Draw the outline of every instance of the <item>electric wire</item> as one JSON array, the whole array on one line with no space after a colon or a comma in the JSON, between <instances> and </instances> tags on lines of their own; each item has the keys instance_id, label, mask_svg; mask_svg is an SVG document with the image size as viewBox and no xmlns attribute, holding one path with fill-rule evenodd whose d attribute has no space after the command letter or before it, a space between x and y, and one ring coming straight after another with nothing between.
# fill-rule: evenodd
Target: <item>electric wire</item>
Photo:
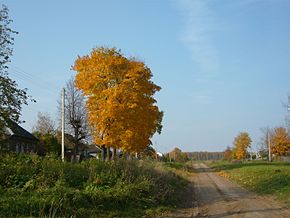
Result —
<instances>
[{"instance_id":1,"label":"electric wire","mask_svg":"<svg viewBox=\"0 0 290 218\"><path fill-rule=\"evenodd\" d=\"M28 73L21 69L15 66L11 65L12 70L17 73L20 74L36 83L37 84L41 85L42 86L44 85L46 89L54 90L58 88L52 83L48 83L47 81L40 77L36 75L31 75L33 74Z\"/></svg>"},{"instance_id":2,"label":"electric wire","mask_svg":"<svg viewBox=\"0 0 290 218\"><path fill-rule=\"evenodd\" d=\"M20 80L23 82L27 82L39 88L40 88L40 90L48 92L52 94L55 94L56 91L54 90L60 89L53 84L43 80L41 77L37 76L31 74L26 72L18 67L15 66L10 64L9 67L10 68L9 73L10 76Z\"/></svg>"},{"instance_id":3,"label":"electric wire","mask_svg":"<svg viewBox=\"0 0 290 218\"><path fill-rule=\"evenodd\" d=\"M22 69L11 64L9 64L8 73L9 77L10 77L18 83L21 82L31 84L32 86L28 88L28 92L37 92L37 94L42 94L42 96L45 92L45 96L50 96L54 95L58 96L58 93L60 93L60 88L59 88L54 84L47 81L38 76L33 75L23 70ZM37 103L37 107L43 111L48 111L49 109L48 104L45 105L42 103L38 104ZM37 100L36 98L36 102L39 102L38 98ZM41 102L44 99L42 98Z\"/></svg>"}]
</instances>

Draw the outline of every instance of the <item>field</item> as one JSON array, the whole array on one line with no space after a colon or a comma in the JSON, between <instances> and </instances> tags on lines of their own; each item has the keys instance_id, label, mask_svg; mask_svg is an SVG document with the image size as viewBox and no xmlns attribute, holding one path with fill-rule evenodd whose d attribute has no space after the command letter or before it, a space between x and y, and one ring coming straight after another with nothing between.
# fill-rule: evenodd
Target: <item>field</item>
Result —
<instances>
[{"instance_id":1,"label":"field","mask_svg":"<svg viewBox=\"0 0 290 218\"><path fill-rule=\"evenodd\" d=\"M103 162L95 160L85 161L79 164L67 163L62 163L54 157L25 156L9 155L2 155L0 163L0 217L144 217L170 210L175 208L179 201L180 191L187 186L188 181L183 177L176 174L182 171L158 162L120 160L112 162Z\"/></svg>"},{"instance_id":2,"label":"field","mask_svg":"<svg viewBox=\"0 0 290 218\"><path fill-rule=\"evenodd\" d=\"M210 166L220 175L228 178L236 182L249 190L257 193L263 195L271 195L280 200L284 202L290 206L290 163L272 162L272 163L261 161L255 161L251 162L240 163L218 162L214 162L207 164Z\"/></svg>"}]
</instances>

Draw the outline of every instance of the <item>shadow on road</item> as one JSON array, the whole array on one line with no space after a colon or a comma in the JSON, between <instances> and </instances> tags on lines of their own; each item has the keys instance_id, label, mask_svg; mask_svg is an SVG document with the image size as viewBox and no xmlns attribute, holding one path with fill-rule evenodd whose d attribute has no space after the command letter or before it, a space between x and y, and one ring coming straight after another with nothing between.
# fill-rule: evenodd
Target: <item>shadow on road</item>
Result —
<instances>
[{"instance_id":1,"label":"shadow on road","mask_svg":"<svg viewBox=\"0 0 290 218\"><path fill-rule=\"evenodd\" d=\"M286 209L284 208L271 208L267 209L261 209L245 210L241 210L229 212L226 212L217 214L213 214L209 217L214 218L221 218L226 217L232 215L238 215L247 214L248 216L252 216L250 215L253 214L252 217L255 217L255 213L263 214L267 214L275 211L278 212L282 210L280 209Z\"/></svg>"}]
</instances>

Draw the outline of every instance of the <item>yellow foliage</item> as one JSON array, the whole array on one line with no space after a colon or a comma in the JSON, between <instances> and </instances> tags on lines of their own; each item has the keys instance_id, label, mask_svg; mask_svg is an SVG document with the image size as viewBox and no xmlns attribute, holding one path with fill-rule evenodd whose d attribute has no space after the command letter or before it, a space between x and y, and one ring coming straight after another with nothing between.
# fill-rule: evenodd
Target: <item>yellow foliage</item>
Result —
<instances>
[{"instance_id":1,"label":"yellow foliage","mask_svg":"<svg viewBox=\"0 0 290 218\"><path fill-rule=\"evenodd\" d=\"M272 153L278 156L285 155L290 149L290 139L289 135L287 131L284 127L279 127L275 129L273 134L271 138L271 149Z\"/></svg>"},{"instance_id":2,"label":"yellow foliage","mask_svg":"<svg viewBox=\"0 0 290 218\"><path fill-rule=\"evenodd\" d=\"M229 174L224 171L221 171L217 173L218 175L228 179L230 179L230 178Z\"/></svg>"},{"instance_id":3,"label":"yellow foliage","mask_svg":"<svg viewBox=\"0 0 290 218\"><path fill-rule=\"evenodd\" d=\"M233 154L235 158L239 159L237 160L245 159L247 152L247 148L251 146L250 145L252 141L248 133L244 132L241 132L236 138L235 136Z\"/></svg>"},{"instance_id":4,"label":"yellow foliage","mask_svg":"<svg viewBox=\"0 0 290 218\"><path fill-rule=\"evenodd\" d=\"M151 70L142 62L132 58L129 59L123 56L119 51L114 48L108 48L100 47L92 50L90 54L83 57L78 57L74 64L73 69L77 71L76 80L76 85L88 98L87 103L89 122L93 130L94 142L99 145L110 147L120 148L128 152L139 152L145 149L151 143L150 139L157 130L161 129L161 122L163 113L159 111L158 107L155 105L156 101L153 97L154 93L162 89L150 80L152 76Z\"/></svg>"}]
</instances>

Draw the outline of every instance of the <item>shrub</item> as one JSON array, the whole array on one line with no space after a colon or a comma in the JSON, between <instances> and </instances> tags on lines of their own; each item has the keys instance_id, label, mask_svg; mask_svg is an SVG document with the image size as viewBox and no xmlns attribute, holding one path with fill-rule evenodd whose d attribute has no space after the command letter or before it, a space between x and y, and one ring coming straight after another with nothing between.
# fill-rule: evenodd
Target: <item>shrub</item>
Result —
<instances>
[{"instance_id":1,"label":"shrub","mask_svg":"<svg viewBox=\"0 0 290 218\"><path fill-rule=\"evenodd\" d=\"M90 160L79 163L64 163L52 156L43 157L22 155L6 155L1 157L0 168L0 194L2 194L0 201L0 217L6 216L10 217L19 216L59 216L68 217L72 216L81 217L99 216L102 214L114 214L117 216L127 216L121 214L127 210L136 210L140 213L146 209L151 209L158 206L174 205L177 200L174 196L177 191L186 184L185 181L173 173L164 170L161 166L151 162L118 160L114 162L103 162L96 160Z\"/></svg>"}]
</instances>

